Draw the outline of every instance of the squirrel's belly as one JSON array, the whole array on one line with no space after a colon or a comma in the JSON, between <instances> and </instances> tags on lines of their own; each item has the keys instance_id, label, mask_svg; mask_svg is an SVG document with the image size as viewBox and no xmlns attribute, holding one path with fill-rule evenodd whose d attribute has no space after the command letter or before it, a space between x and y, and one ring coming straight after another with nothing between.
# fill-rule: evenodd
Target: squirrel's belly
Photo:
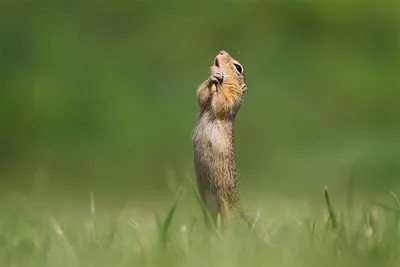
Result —
<instances>
[{"instance_id":1,"label":"squirrel's belly","mask_svg":"<svg viewBox=\"0 0 400 267\"><path fill-rule=\"evenodd\" d=\"M200 193L208 209L214 214L220 211L223 205L225 193L230 192L234 186L235 180L233 155L233 145L230 141L229 134L217 121L203 121L201 119L195 130L193 137L194 161L197 186ZM224 195L220 193L225 192Z\"/></svg>"},{"instance_id":2,"label":"squirrel's belly","mask_svg":"<svg viewBox=\"0 0 400 267\"><path fill-rule=\"evenodd\" d=\"M229 142L227 142L227 136L225 136L222 130L216 121L207 123L203 124L200 124L197 132L195 137L200 145L201 144L202 148L206 150L211 151L214 153L223 154L229 150Z\"/></svg>"},{"instance_id":3,"label":"squirrel's belly","mask_svg":"<svg viewBox=\"0 0 400 267\"><path fill-rule=\"evenodd\" d=\"M201 187L207 191L214 191L218 180L223 180L229 172L229 166L232 161L230 157L231 148L225 137L219 130L217 125L209 123L204 125L200 124L196 130L193 138L195 169L197 181L200 187ZM210 196L210 203L213 197Z\"/></svg>"}]
</instances>

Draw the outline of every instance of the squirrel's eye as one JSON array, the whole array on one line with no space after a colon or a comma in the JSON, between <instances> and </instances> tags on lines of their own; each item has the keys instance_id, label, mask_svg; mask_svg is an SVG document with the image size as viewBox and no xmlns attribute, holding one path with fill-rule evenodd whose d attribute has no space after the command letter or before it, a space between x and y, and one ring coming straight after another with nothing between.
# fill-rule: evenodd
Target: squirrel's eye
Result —
<instances>
[{"instance_id":1,"label":"squirrel's eye","mask_svg":"<svg viewBox=\"0 0 400 267\"><path fill-rule=\"evenodd\" d=\"M243 71L243 69L241 65L239 64L234 63L234 65L239 74L241 74Z\"/></svg>"}]
</instances>

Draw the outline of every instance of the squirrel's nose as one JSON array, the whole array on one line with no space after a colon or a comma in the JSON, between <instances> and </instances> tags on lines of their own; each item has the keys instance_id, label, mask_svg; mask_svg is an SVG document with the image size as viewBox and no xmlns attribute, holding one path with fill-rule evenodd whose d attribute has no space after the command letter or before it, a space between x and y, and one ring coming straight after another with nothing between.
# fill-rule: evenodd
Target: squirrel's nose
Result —
<instances>
[{"instance_id":1,"label":"squirrel's nose","mask_svg":"<svg viewBox=\"0 0 400 267\"><path fill-rule=\"evenodd\" d=\"M219 52L219 55L222 55L226 53L226 51L222 50Z\"/></svg>"}]
</instances>

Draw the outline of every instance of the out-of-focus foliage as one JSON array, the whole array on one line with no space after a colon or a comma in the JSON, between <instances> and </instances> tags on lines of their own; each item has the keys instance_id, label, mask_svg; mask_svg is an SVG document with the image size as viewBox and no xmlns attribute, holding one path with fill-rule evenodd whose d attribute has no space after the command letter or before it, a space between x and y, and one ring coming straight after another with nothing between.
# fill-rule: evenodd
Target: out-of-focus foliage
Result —
<instances>
[{"instance_id":1,"label":"out-of-focus foliage","mask_svg":"<svg viewBox=\"0 0 400 267\"><path fill-rule=\"evenodd\" d=\"M196 88L208 75L209 67L219 50L225 49L243 63L248 84L245 101L237 117L236 144L241 188L251 190L274 190L298 192L321 187L325 183L343 184L347 180L351 158L358 153L362 156L360 178L365 189L393 185L400 176L399 164L400 84L400 11L398 2L339 4L301 1L295 2L228 2L205 5L168 2L155 4L151 1L101 1L92 3L76 1L5 1L0 4L0 173L2 188L14 187L31 190L54 191L73 189L77 191L100 190L110 193L159 193L168 188L168 174L174 169L176 177L192 176L191 134L196 117Z\"/></svg>"}]
</instances>

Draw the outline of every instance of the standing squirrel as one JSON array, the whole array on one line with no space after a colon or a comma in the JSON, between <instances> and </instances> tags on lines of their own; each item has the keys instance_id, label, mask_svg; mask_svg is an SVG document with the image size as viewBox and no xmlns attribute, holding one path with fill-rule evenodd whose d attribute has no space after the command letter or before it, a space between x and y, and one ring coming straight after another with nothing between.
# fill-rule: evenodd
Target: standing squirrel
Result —
<instances>
[{"instance_id":1,"label":"standing squirrel","mask_svg":"<svg viewBox=\"0 0 400 267\"><path fill-rule=\"evenodd\" d=\"M200 195L206 206L215 220L219 213L222 219L232 219L238 215L243 218L244 217L239 204L239 197L237 189L237 173L235 161L234 138L234 123L236 115L242 103L244 94L247 89L243 68L241 64L225 51L220 51L215 58L213 66L211 66L211 74L209 78L200 85L197 91L197 97L199 112L193 136L194 164L197 186Z\"/></svg>"}]
</instances>

